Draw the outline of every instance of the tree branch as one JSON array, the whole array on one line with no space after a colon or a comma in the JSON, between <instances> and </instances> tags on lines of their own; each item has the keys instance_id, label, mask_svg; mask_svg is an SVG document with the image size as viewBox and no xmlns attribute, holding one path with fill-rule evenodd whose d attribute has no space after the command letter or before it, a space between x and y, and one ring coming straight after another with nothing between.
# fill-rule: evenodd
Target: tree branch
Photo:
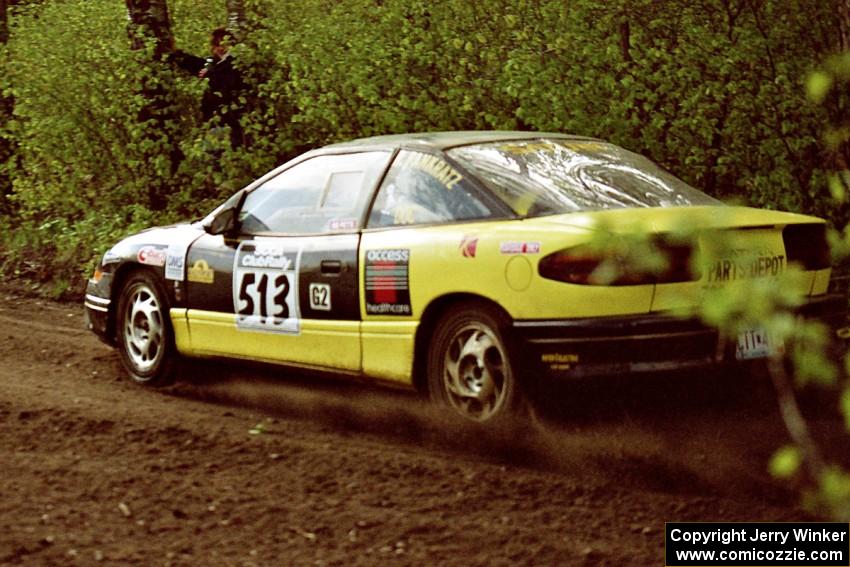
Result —
<instances>
[{"instance_id":1,"label":"tree branch","mask_svg":"<svg viewBox=\"0 0 850 567\"><path fill-rule=\"evenodd\" d=\"M776 392L781 414L786 427L792 440L802 452L803 460L808 475L813 482L819 483L826 468L821 454L809 431L805 420L800 411L789 376L785 369L785 365L782 357L771 357L768 361L768 371Z\"/></svg>"}]
</instances>

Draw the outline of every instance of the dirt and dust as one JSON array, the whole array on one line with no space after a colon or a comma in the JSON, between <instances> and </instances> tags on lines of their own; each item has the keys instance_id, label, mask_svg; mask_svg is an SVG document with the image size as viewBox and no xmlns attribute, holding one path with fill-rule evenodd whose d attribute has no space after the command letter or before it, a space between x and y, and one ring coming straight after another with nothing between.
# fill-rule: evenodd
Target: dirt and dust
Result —
<instances>
[{"instance_id":1,"label":"dirt and dust","mask_svg":"<svg viewBox=\"0 0 850 567\"><path fill-rule=\"evenodd\" d=\"M796 495L765 473L767 458L787 437L773 407L725 392L728 379L706 388L712 376L613 382L564 399L561 412L549 416L547 428L519 428L510 434L489 432L442 421L415 396L301 376L282 371L207 362L185 365L179 384L158 391L129 384L113 351L83 329L81 306L0 296L0 564L45 565L557 565L663 565L664 521L789 521L809 518L796 504ZM840 437L841 425L834 417L820 417L815 424L822 435Z\"/></svg>"}]
</instances>

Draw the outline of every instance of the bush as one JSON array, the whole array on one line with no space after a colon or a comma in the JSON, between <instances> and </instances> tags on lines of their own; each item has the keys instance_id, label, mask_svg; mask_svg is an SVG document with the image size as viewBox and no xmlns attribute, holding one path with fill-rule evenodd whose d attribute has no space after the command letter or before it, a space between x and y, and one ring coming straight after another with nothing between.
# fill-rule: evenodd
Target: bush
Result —
<instances>
[{"instance_id":1,"label":"bush","mask_svg":"<svg viewBox=\"0 0 850 567\"><path fill-rule=\"evenodd\" d=\"M15 119L6 126L17 146L12 165L14 215L3 224L16 234L2 240L5 269L21 271L20 232L47 272L81 290L80 270L109 240L149 219L152 224L199 215L248 181L306 148L353 137L410 131L473 129L532 129L562 131L605 138L645 154L711 194L755 205L819 214L844 225L847 209L830 204L819 139L820 126L830 109L807 105L801 82L828 49L830 6L811 0L737 4L716 0L618 0L613 2L542 0L483 0L474 4L461 0L348 0L344 2L246 1L249 24L246 39L233 52L249 87L244 100L247 146L232 150L201 123L198 106L204 83L151 60L150 52L130 51L123 6L110 0L70 0L21 6L13 15L6 74L0 81L15 98ZM177 46L205 55L208 30L225 22L224 2L218 15L196 0L170 0ZM53 237L67 239L69 248L90 246L67 259L49 245ZM150 102L143 92L158 91L161 122L151 119Z\"/></svg>"}]
</instances>

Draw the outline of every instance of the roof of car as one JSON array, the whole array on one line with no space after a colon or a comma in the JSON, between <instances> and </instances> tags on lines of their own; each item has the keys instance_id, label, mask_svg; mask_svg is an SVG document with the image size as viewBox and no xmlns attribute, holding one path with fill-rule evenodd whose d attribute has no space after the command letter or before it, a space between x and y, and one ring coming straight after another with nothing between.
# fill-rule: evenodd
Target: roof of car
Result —
<instances>
[{"instance_id":1,"label":"roof of car","mask_svg":"<svg viewBox=\"0 0 850 567\"><path fill-rule=\"evenodd\" d=\"M586 137L547 132L509 131L454 131L450 132L427 132L377 136L357 139L325 146L321 150L329 150L377 148L414 147L418 146L441 150L457 146L511 140L520 140L544 138L577 139L592 139Z\"/></svg>"}]
</instances>

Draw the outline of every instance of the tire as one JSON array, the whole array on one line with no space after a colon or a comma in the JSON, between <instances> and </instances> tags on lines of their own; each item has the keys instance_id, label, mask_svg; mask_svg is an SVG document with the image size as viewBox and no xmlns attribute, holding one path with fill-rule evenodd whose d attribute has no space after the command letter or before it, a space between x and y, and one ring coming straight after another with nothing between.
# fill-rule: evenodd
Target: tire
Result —
<instances>
[{"instance_id":1,"label":"tire","mask_svg":"<svg viewBox=\"0 0 850 567\"><path fill-rule=\"evenodd\" d=\"M126 280L120 293L116 318L117 343L121 361L133 382L151 386L159 386L171 383L176 364L177 355L169 312L168 300L163 286L153 274L147 271L136 271Z\"/></svg>"},{"instance_id":2,"label":"tire","mask_svg":"<svg viewBox=\"0 0 850 567\"><path fill-rule=\"evenodd\" d=\"M429 395L432 400L449 408L454 414L475 422L490 424L507 422L521 416L527 406L516 378L502 330L506 327L504 318L486 305L473 304L454 309L443 316L437 325L428 349L427 372L427 382Z\"/></svg>"}]
</instances>

